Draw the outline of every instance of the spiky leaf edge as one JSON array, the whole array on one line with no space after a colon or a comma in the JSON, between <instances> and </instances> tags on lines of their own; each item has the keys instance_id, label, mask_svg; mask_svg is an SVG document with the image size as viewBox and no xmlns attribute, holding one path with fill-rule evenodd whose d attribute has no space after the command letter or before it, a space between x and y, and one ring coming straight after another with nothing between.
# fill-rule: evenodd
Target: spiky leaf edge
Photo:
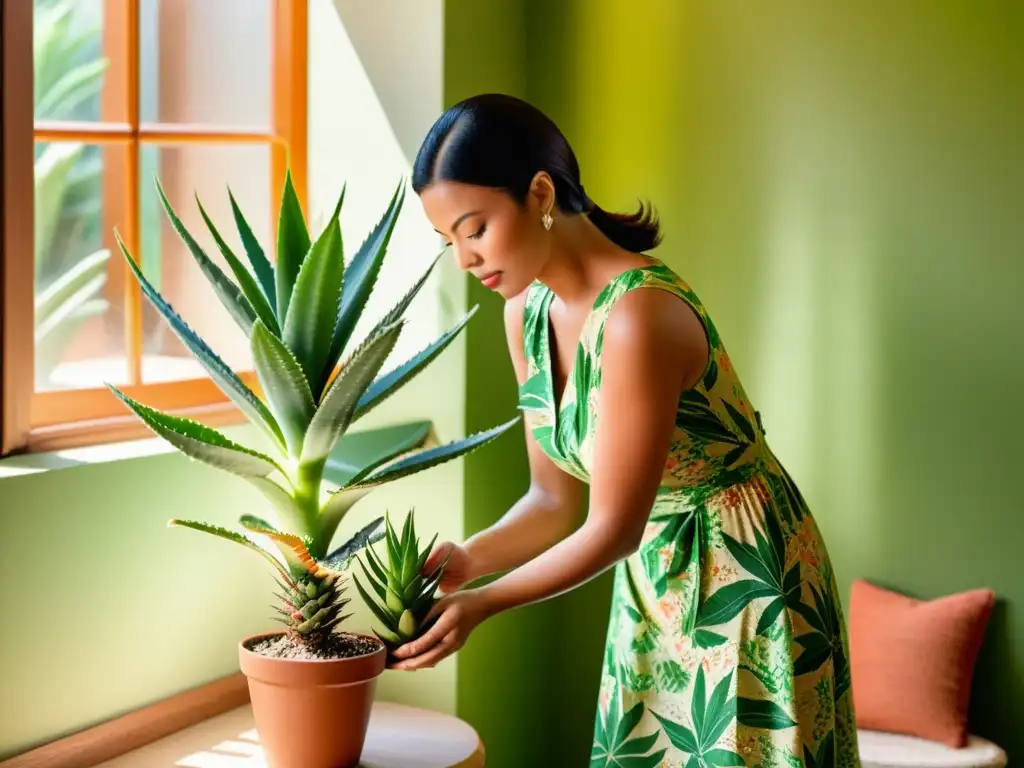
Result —
<instances>
[{"instance_id":1,"label":"spiky leaf edge","mask_svg":"<svg viewBox=\"0 0 1024 768\"><path fill-rule=\"evenodd\" d=\"M232 399L251 420L263 429L281 449L285 449L285 441L279 426L267 408L244 383L209 347L184 321L147 280L115 228L115 238L120 249L144 294L154 307L166 320L175 334L210 374L213 381L228 397Z\"/></svg>"},{"instance_id":2,"label":"spiky leaf edge","mask_svg":"<svg viewBox=\"0 0 1024 768\"><path fill-rule=\"evenodd\" d=\"M188 457L247 478L264 478L276 471L284 476L282 468L271 458L232 441L220 432L192 420L164 413L138 402L113 385L107 384L108 389L132 411L155 434L168 442Z\"/></svg>"}]
</instances>

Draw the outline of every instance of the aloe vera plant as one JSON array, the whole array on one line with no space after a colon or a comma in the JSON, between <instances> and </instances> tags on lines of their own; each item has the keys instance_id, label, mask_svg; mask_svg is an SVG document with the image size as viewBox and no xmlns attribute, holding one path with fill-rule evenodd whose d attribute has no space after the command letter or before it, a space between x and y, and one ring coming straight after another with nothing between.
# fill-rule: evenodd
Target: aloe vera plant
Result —
<instances>
[{"instance_id":1,"label":"aloe vera plant","mask_svg":"<svg viewBox=\"0 0 1024 768\"><path fill-rule=\"evenodd\" d=\"M110 384L111 391L148 427L187 456L233 474L257 488L269 502L276 523L248 514L239 521L245 533L202 522L176 519L170 523L208 533L251 547L278 569L281 618L293 639L323 652L344 617L343 573L358 551L382 537L380 517L332 550L332 541L348 509L377 487L463 455L493 440L517 420L448 444L424 448L428 431L421 424L351 435L355 450L344 439L352 424L393 394L440 354L472 317L475 308L433 343L386 373L380 374L403 328L403 314L437 263L436 256L410 290L357 344L351 339L373 289L404 199L404 187L400 184L379 222L346 265L339 221L344 189L329 221L315 239L310 236L289 172L285 179L277 228L276 263L272 264L229 190L233 216L249 267L230 247L197 198L200 213L234 279L221 270L182 223L157 181L157 190L167 216L242 333L249 339L261 396L254 392L185 322L150 283L118 235L117 242L144 295L215 382L262 433L270 447L264 451L241 445L214 429L146 406Z\"/></svg>"},{"instance_id":2,"label":"aloe vera plant","mask_svg":"<svg viewBox=\"0 0 1024 768\"><path fill-rule=\"evenodd\" d=\"M414 522L414 514L411 510L407 516L400 535L396 534L389 517L385 515L386 562L369 546L364 549L364 557L358 560L367 581L379 600L375 600L362 585L357 575L353 577L360 595L383 626L373 630L386 646L392 649L415 638L421 630L424 621L435 600L434 596L439 585L447 558L433 567L429 573L424 573L423 569L436 541L436 534L424 549L420 550Z\"/></svg>"}]
</instances>

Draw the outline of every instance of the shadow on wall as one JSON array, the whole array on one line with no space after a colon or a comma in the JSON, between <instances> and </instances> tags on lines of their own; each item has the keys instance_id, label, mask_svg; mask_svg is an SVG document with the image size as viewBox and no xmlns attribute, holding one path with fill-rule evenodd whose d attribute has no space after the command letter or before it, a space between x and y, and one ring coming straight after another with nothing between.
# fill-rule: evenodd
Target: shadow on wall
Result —
<instances>
[{"instance_id":1,"label":"shadow on wall","mask_svg":"<svg viewBox=\"0 0 1024 768\"><path fill-rule=\"evenodd\" d=\"M1007 728L1019 726L1020 713L1024 713L1024 659L1018 657L1013 637L1013 607L1007 600L997 599L979 656L975 672L969 718L979 733L994 738L992 734L996 726ZM989 695L988 691L1000 691L998 696Z\"/></svg>"}]
</instances>

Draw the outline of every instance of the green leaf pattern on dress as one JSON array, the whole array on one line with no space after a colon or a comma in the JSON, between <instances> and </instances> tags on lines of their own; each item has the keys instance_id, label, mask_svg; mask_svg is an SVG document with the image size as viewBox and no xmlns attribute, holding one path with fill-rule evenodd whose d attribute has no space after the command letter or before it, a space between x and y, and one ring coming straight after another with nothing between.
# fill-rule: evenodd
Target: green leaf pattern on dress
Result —
<instances>
[{"instance_id":1,"label":"green leaf pattern on dress","mask_svg":"<svg viewBox=\"0 0 1024 768\"><path fill-rule=\"evenodd\" d=\"M599 419L603 327L617 299L640 288L665 290L679 297L702 320L711 354L698 383L679 398L671 447L639 550L616 566L590 768L725 768L729 766L859 768L849 669L846 629L828 553L804 498L767 443L760 415L752 406L710 317L692 289L661 261L653 265L629 270L612 280L598 296L586 320L560 402L556 403L548 315L554 293L538 282L529 289L524 316L524 342L528 374L520 390L520 407L536 441L559 468L588 483Z\"/></svg>"}]
</instances>

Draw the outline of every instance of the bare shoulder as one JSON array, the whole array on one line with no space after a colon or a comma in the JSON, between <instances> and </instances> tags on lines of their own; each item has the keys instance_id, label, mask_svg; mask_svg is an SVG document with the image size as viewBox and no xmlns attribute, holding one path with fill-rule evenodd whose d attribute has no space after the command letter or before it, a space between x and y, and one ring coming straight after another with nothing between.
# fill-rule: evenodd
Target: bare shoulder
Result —
<instances>
[{"instance_id":1,"label":"bare shoulder","mask_svg":"<svg viewBox=\"0 0 1024 768\"><path fill-rule=\"evenodd\" d=\"M684 300L666 289L642 288L627 292L615 302L605 323L603 338L602 353L606 360L650 364L672 370L685 380L685 386L690 386L705 368L709 350L704 325L694 309Z\"/></svg>"}]
</instances>

